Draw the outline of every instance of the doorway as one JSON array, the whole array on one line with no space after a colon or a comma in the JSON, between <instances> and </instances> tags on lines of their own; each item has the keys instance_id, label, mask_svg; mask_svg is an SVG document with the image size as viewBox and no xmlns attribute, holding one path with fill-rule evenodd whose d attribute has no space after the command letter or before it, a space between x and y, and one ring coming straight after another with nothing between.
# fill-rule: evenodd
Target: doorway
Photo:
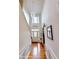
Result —
<instances>
[{"instance_id":1,"label":"doorway","mask_svg":"<svg viewBox=\"0 0 79 59\"><path fill-rule=\"evenodd\" d=\"M36 29L32 29L31 34L32 32L32 42L41 42L40 37L40 31Z\"/></svg>"}]
</instances>

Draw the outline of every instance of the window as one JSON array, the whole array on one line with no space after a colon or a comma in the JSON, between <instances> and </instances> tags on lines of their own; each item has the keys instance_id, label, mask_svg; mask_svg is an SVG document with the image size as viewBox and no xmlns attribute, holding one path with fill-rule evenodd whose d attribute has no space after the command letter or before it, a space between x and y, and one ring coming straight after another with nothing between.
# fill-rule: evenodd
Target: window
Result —
<instances>
[{"instance_id":1,"label":"window","mask_svg":"<svg viewBox=\"0 0 79 59\"><path fill-rule=\"evenodd\" d=\"M38 32L34 31L32 31L32 37L38 37Z\"/></svg>"},{"instance_id":2,"label":"window","mask_svg":"<svg viewBox=\"0 0 79 59\"><path fill-rule=\"evenodd\" d=\"M39 29L32 29L32 37L38 38L39 36Z\"/></svg>"},{"instance_id":3,"label":"window","mask_svg":"<svg viewBox=\"0 0 79 59\"><path fill-rule=\"evenodd\" d=\"M34 37L37 37L37 32L34 32Z\"/></svg>"},{"instance_id":4,"label":"window","mask_svg":"<svg viewBox=\"0 0 79 59\"><path fill-rule=\"evenodd\" d=\"M32 23L39 23L39 17L34 17L36 16L32 17Z\"/></svg>"}]
</instances>

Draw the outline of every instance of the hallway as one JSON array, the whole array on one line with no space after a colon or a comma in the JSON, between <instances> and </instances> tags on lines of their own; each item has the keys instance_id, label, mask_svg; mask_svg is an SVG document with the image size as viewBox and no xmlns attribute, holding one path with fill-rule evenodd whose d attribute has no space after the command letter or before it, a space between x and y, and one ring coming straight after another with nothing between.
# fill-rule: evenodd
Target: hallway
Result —
<instances>
[{"instance_id":1,"label":"hallway","mask_svg":"<svg viewBox=\"0 0 79 59\"><path fill-rule=\"evenodd\" d=\"M45 48L41 43L32 43L32 49L30 54L28 58L29 59L46 59Z\"/></svg>"},{"instance_id":2,"label":"hallway","mask_svg":"<svg viewBox=\"0 0 79 59\"><path fill-rule=\"evenodd\" d=\"M59 59L59 24L58 26L59 22L59 16L58 9L59 11L58 2L60 1L56 0L49 0L51 1L47 0L20 0L19 5L19 33L20 31L19 36L19 59ZM31 43L33 42L40 42L38 43Z\"/></svg>"}]
</instances>

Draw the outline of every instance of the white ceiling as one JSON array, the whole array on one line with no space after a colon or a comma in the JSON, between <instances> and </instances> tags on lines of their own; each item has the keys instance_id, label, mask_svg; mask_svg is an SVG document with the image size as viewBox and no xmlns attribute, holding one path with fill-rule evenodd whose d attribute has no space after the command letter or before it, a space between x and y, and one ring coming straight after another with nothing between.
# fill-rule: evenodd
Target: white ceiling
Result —
<instances>
[{"instance_id":1,"label":"white ceiling","mask_svg":"<svg viewBox=\"0 0 79 59\"><path fill-rule=\"evenodd\" d=\"M24 3L24 8L30 12L32 14L36 14L34 15L39 14L41 13L43 8L44 0L25 0Z\"/></svg>"}]
</instances>

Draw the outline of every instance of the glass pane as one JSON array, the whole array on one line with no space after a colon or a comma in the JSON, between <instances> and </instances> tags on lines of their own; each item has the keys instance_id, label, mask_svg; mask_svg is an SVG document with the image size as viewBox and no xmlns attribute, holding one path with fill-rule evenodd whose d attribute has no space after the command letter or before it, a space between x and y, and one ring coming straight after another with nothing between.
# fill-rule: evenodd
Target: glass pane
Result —
<instances>
[{"instance_id":1,"label":"glass pane","mask_svg":"<svg viewBox=\"0 0 79 59\"><path fill-rule=\"evenodd\" d=\"M34 37L37 37L37 32L34 32Z\"/></svg>"},{"instance_id":2,"label":"glass pane","mask_svg":"<svg viewBox=\"0 0 79 59\"><path fill-rule=\"evenodd\" d=\"M32 23L39 23L39 17L32 17Z\"/></svg>"},{"instance_id":3,"label":"glass pane","mask_svg":"<svg viewBox=\"0 0 79 59\"><path fill-rule=\"evenodd\" d=\"M39 33L38 31L38 38L40 34Z\"/></svg>"}]
</instances>

